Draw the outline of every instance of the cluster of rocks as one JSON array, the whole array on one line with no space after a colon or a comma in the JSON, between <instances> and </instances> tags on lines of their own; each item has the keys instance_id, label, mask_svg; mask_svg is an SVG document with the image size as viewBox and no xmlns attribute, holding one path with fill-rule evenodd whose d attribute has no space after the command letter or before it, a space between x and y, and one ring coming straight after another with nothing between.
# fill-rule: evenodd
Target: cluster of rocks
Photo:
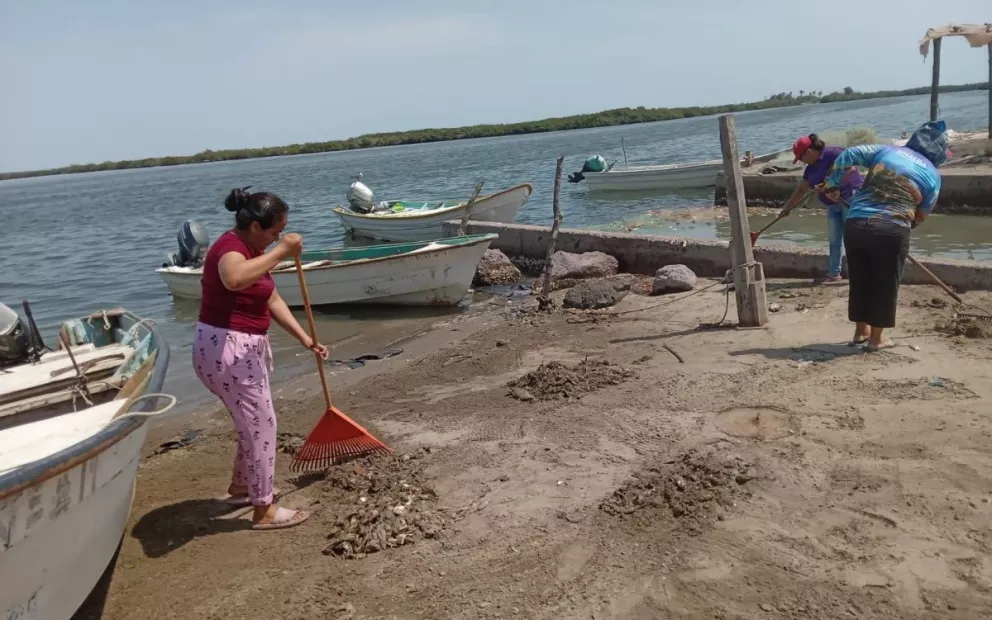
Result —
<instances>
[{"instance_id":1,"label":"cluster of rocks","mask_svg":"<svg viewBox=\"0 0 992 620\"><path fill-rule=\"evenodd\" d=\"M681 264L667 265L657 271L649 290L636 290L636 276L619 273L619 261L613 256L599 251L580 253L559 251L552 254L551 271L552 288L558 290L568 288L563 300L564 307L579 309L597 309L613 306L632 291L657 295L685 292L694 290L698 278L691 269ZM479 263L473 283L476 287L510 284L523 278L520 270L501 250L489 249Z\"/></svg>"}]
</instances>

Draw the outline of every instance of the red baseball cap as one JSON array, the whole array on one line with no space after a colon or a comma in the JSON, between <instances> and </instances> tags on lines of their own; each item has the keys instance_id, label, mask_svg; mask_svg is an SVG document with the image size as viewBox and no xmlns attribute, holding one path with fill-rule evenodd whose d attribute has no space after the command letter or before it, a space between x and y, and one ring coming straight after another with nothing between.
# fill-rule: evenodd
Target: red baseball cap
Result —
<instances>
[{"instance_id":1,"label":"red baseball cap","mask_svg":"<svg viewBox=\"0 0 992 620\"><path fill-rule=\"evenodd\" d=\"M794 159L794 163L797 163L801 157L812 145L811 139L807 136L802 136L795 141L793 147Z\"/></svg>"}]
</instances>

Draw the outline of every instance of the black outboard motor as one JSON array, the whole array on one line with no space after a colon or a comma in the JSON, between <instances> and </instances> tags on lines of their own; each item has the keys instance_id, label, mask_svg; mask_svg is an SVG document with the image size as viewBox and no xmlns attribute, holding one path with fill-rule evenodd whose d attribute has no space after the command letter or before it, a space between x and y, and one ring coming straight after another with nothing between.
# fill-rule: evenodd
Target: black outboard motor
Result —
<instances>
[{"instance_id":1,"label":"black outboard motor","mask_svg":"<svg viewBox=\"0 0 992 620\"><path fill-rule=\"evenodd\" d=\"M211 241L204 226L195 220L188 220L182 224L177 236L179 251L167 256L167 262L163 264L163 267L173 266L195 268L201 267Z\"/></svg>"},{"instance_id":2,"label":"black outboard motor","mask_svg":"<svg viewBox=\"0 0 992 620\"><path fill-rule=\"evenodd\" d=\"M589 172L602 172L608 169L605 160L602 156L596 155L586 159L581 170L569 174L567 180L571 183L578 183L585 179L584 173Z\"/></svg>"},{"instance_id":3,"label":"black outboard motor","mask_svg":"<svg viewBox=\"0 0 992 620\"><path fill-rule=\"evenodd\" d=\"M4 304L0 303L0 369L29 362L34 356L34 347L29 329L21 320L17 313Z\"/></svg>"}]
</instances>

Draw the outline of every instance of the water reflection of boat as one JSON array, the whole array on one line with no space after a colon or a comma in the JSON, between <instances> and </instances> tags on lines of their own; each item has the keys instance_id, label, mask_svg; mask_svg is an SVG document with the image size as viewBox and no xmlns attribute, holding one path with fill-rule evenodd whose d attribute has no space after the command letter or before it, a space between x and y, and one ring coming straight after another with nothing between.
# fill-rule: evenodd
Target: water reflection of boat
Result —
<instances>
[{"instance_id":1,"label":"water reflection of boat","mask_svg":"<svg viewBox=\"0 0 992 620\"><path fill-rule=\"evenodd\" d=\"M165 410L151 411L163 383L169 362L169 348L153 324L123 309L109 310L62 323L57 349L47 351L29 313L26 327L8 307L0 305L0 454L0 571L4 575L0 590L0 608L6 618L32 618L69 619L92 593L94 605L105 594L130 514L141 448L146 438L149 417Z\"/></svg>"}]
</instances>

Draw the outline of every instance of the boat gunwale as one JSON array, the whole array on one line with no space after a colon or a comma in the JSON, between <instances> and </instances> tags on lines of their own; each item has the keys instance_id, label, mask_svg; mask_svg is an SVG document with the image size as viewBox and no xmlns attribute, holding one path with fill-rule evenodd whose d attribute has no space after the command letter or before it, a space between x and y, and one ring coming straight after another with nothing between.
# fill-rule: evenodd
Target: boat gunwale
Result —
<instances>
[{"instance_id":1,"label":"boat gunwale","mask_svg":"<svg viewBox=\"0 0 992 620\"><path fill-rule=\"evenodd\" d=\"M478 235L466 235L444 238L445 239L420 242L405 242L401 243L376 245L367 247L379 248L390 245L420 245L421 247L404 253L365 259L357 259L310 267L304 265L303 269L307 273L316 273L324 270L337 269L358 265L372 264L400 258L421 255L428 255L451 251L458 249L471 247L485 242L490 243L500 236L496 233L485 233ZM169 268L157 268L156 272L173 275L202 277L202 266L200 269L181 272L174 271ZM457 240L458 238L467 240L425 252L420 251L432 243ZM293 273L295 267L269 271L270 274L285 273Z\"/></svg>"},{"instance_id":2,"label":"boat gunwale","mask_svg":"<svg viewBox=\"0 0 992 620\"><path fill-rule=\"evenodd\" d=\"M0 502L29 488L37 486L98 456L130 435L148 421L147 417L125 415L113 420L97 432L79 442L50 455L0 474ZM154 322L145 321L142 325L154 334L157 345L155 359L143 393L158 393L164 383L171 352L168 343L162 336ZM131 412L147 411L155 407L154 399L143 399L133 406ZM144 320L133 312L115 307L115 312L131 317L136 323ZM81 319L100 316L99 311ZM125 405L132 399L126 398Z\"/></svg>"},{"instance_id":3,"label":"boat gunwale","mask_svg":"<svg viewBox=\"0 0 992 620\"><path fill-rule=\"evenodd\" d=\"M467 201L454 206L432 210L428 213L398 216L394 214L376 215L356 213L340 205L332 208L332 212L340 216L354 217L358 219L364 219L376 221L404 221L414 220L427 217L435 217L458 209L463 208L467 205ZM480 202L487 201L525 187L528 188L527 200L533 192L533 186L529 183L523 183L495 193L480 197L476 201L476 205Z\"/></svg>"},{"instance_id":4,"label":"boat gunwale","mask_svg":"<svg viewBox=\"0 0 992 620\"><path fill-rule=\"evenodd\" d=\"M722 158L698 162L692 162L638 166L626 169L615 169L607 171L583 173L587 179L591 175L610 175L615 178L628 174L635 174L648 172L693 171L709 168L722 168L723 162ZM753 158L755 163L767 163L791 151L791 149L784 149L779 151L767 153Z\"/></svg>"}]
</instances>

